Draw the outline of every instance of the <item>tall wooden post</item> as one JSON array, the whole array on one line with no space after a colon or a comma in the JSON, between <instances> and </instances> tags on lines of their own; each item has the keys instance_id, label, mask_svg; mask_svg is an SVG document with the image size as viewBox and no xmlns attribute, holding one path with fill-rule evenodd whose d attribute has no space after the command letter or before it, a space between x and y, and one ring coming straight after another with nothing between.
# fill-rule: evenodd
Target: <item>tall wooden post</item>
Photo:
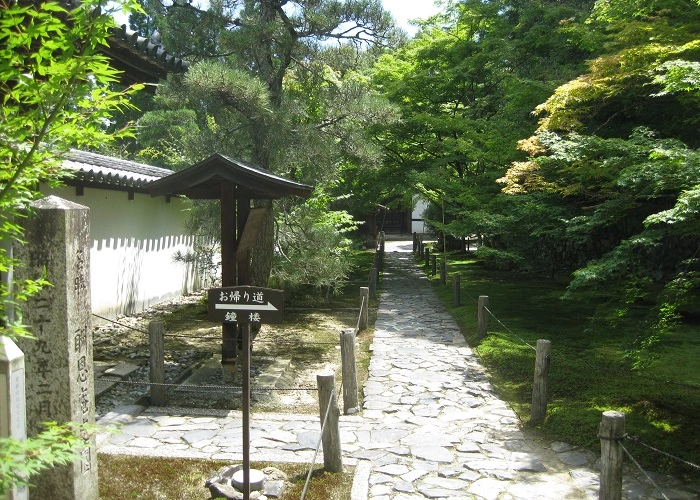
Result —
<instances>
[{"instance_id":1,"label":"tall wooden post","mask_svg":"<svg viewBox=\"0 0 700 500\"><path fill-rule=\"evenodd\" d=\"M477 339L482 339L486 336L488 328L488 313L487 309L489 304L489 296L478 296L478 309L477 314L478 318L477 333Z\"/></svg>"},{"instance_id":2,"label":"tall wooden post","mask_svg":"<svg viewBox=\"0 0 700 500\"><path fill-rule=\"evenodd\" d=\"M243 342L242 349L242 364L241 368L242 372L242 407L243 412L242 421L243 475L243 490L244 500L250 500L250 400L251 396L250 375L250 339L251 325L248 323L241 325Z\"/></svg>"},{"instance_id":3,"label":"tall wooden post","mask_svg":"<svg viewBox=\"0 0 700 500\"><path fill-rule=\"evenodd\" d=\"M341 444L339 428L339 412L335 390L334 374L329 374L317 375L317 384L319 396L319 406L322 429L322 439L324 462L324 467L327 472L342 472L343 468Z\"/></svg>"},{"instance_id":4,"label":"tall wooden post","mask_svg":"<svg viewBox=\"0 0 700 500\"><path fill-rule=\"evenodd\" d=\"M340 338L342 369L343 401L343 411L345 415L357 413L359 410L358 391L355 347L355 340L356 336L354 330L342 330Z\"/></svg>"},{"instance_id":5,"label":"tall wooden post","mask_svg":"<svg viewBox=\"0 0 700 500\"><path fill-rule=\"evenodd\" d=\"M603 415L599 430L599 436L601 443L601 458L600 479L599 500L621 500L622 496L623 462L623 451L621 441L625 433L625 414L617 411L605 411Z\"/></svg>"},{"instance_id":6,"label":"tall wooden post","mask_svg":"<svg viewBox=\"0 0 700 500\"><path fill-rule=\"evenodd\" d=\"M220 204L221 228L221 251L222 287L237 286L236 247L236 188L232 182L222 180L220 188L221 193ZM222 358L221 362L224 375L230 381L235 381L237 371L236 366L238 355L238 345L239 327L234 323L222 323Z\"/></svg>"},{"instance_id":7,"label":"tall wooden post","mask_svg":"<svg viewBox=\"0 0 700 500\"><path fill-rule=\"evenodd\" d=\"M165 383L164 350L164 322L156 321L149 322L149 348L150 352L149 365L149 379L152 384L150 387L150 392L151 404L158 406L163 406L166 404L165 391L165 387L159 384Z\"/></svg>"},{"instance_id":8,"label":"tall wooden post","mask_svg":"<svg viewBox=\"0 0 700 500\"><path fill-rule=\"evenodd\" d=\"M551 341L539 339L537 342L533 389L532 395L531 422L537 424L543 422L546 416L547 408L548 380L550 363L551 349Z\"/></svg>"}]
</instances>

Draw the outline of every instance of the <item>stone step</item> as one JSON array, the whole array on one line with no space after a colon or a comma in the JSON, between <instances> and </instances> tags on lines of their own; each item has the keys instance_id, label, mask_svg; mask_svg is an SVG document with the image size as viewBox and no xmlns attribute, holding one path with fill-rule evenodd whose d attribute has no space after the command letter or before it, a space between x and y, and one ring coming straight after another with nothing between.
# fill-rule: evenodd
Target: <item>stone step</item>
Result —
<instances>
[{"instance_id":1,"label":"stone step","mask_svg":"<svg viewBox=\"0 0 700 500\"><path fill-rule=\"evenodd\" d=\"M205 385L212 375L222 370L221 365L221 354L215 354L207 360L185 380L182 382L182 386L177 387L175 390L185 392L197 392L200 390L196 387L182 387L185 386L190 386Z\"/></svg>"},{"instance_id":2,"label":"stone step","mask_svg":"<svg viewBox=\"0 0 700 500\"><path fill-rule=\"evenodd\" d=\"M94 393L95 397L99 396L115 385L117 381L113 381L101 379L96 379L94 383Z\"/></svg>"},{"instance_id":3,"label":"stone step","mask_svg":"<svg viewBox=\"0 0 700 500\"><path fill-rule=\"evenodd\" d=\"M134 372L139 369L139 366L130 363L126 363L122 362L111 368L109 368L104 372L104 376L109 377L118 377L124 379L131 375Z\"/></svg>"},{"instance_id":4,"label":"stone step","mask_svg":"<svg viewBox=\"0 0 700 500\"><path fill-rule=\"evenodd\" d=\"M222 370L221 365L221 356L215 353L211 358L207 360L185 380L182 382L182 386L176 388L177 391L192 392L200 391L197 387L190 387L188 386L206 385L212 376ZM269 361L269 365L265 368L264 372L255 377L251 381L252 387L268 387L275 388L291 364L291 360L286 358L259 358Z\"/></svg>"}]
</instances>

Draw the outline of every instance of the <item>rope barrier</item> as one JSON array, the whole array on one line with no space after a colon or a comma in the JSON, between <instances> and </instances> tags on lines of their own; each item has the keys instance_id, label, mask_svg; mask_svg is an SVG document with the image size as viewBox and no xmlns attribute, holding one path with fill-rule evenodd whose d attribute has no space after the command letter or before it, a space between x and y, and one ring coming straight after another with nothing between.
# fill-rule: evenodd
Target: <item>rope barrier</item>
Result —
<instances>
[{"instance_id":1,"label":"rope barrier","mask_svg":"<svg viewBox=\"0 0 700 500\"><path fill-rule=\"evenodd\" d=\"M305 307L286 307L284 311L330 311L349 312L356 311L356 307L332 308ZM369 307L373 310L378 310L378 307Z\"/></svg>"},{"instance_id":2,"label":"rope barrier","mask_svg":"<svg viewBox=\"0 0 700 500\"><path fill-rule=\"evenodd\" d=\"M519 339L522 343L526 345L531 349L536 351L537 349L531 345L523 339L518 335L516 334L500 321L488 308L489 307L484 307L485 310L504 328L512 335Z\"/></svg>"},{"instance_id":3,"label":"rope barrier","mask_svg":"<svg viewBox=\"0 0 700 500\"><path fill-rule=\"evenodd\" d=\"M187 384L163 383L158 383L142 381L127 381L120 379L102 378L97 380L109 382L113 382L117 384L138 385L156 386L206 390L212 389L214 390L229 389L242 390L242 386L206 384L201 385ZM279 391L283 392L290 391L316 391L318 388L310 386L306 387L287 388L265 387L252 387L250 391L257 392Z\"/></svg>"},{"instance_id":4,"label":"rope barrier","mask_svg":"<svg viewBox=\"0 0 700 500\"><path fill-rule=\"evenodd\" d=\"M135 331L145 334L148 334L149 332L141 329L124 324L108 318L103 317L94 313L92 313L92 315L101 319L109 322L123 327Z\"/></svg>"},{"instance_id":5,"label":"rope barrier","mask_svg":"<svg viewBox=\"0 0 700 500\"><path fill-rule=\"evenodd\" d=\"M676 385L678 386L696 390L700 390L700 386L681 382L677 382L658 378L649 376L636 374L634 373L630 373L630 376L633 376L639 378L661 382L671 385Z\"/></svg>"},{"instance_id":6,"label":"rope barrier","mask_svg":"<svg viewBox=\"0 0 700 500\"><path fill-rule=\"evenodd\" d=\"M316 459L322 443L323 435L330 411L331 405L335 397L337 398L336 394L334 389L331 393L329 401L321 427L321 431L320 435L311 463L304 487L299 500L304 500L307 492ZM341 382L341 389L342 387L342 380Z\"/></svg>"},{"instance_id":7,"label":"rope barrier","mask_svg":"<svg viewBox=\"0 0 700 500\"><path fill-rule=\"evenodd\" d=\"M257 343L263 343L261 344L269 343L289 345L305 346L306 345L333 345L337 346L340 344L337 342L300 342L284 340L266 339L260 339L255 341Z\"/></svg>"},{"instance_id":8,"label":"rope barrier","mask_svg":"<svg viewBox=\"0 0 700 500\"><path fill-rule=\"evenodd\" d=\"M180 334L170 334L166 333L162 336L166 337L181 338L195 339L204 340L221 340L220 336L215 337L213 336L200 336Z\"/></svg>"},{"instance_id":9,"label":"rope barrier","mask_svg":"<svg viewBox=\"0 0 700 500\"><path fill-rule=\"evenodd\" d=\"M667 496L663 492L647 473L647 472L643 470L639 463L638 463L627 449L621 444L623 450L631 460L645 476L655 489L660 493L664 500L669 500ZM626 436L622 436L623 439Z\"/></svg>"},{"instance_id":10,"label":"rope barrier","mask_svg":"<svg viewBox=\"0 0 700 500\"><path fill-rule=\"evenodd\" d=\"M700 470L700 466L675 456L644 443L636 436L628 436L626 433L624 437L625 437L634 443L638 444L670 458L686 465L690 467L695 469Z\"/></svg>"},{"instance_id":11,"label":"rope barrier","mask_svg":"<svg viewBox=\"0 0 700 500\"><path fill-rule=\"evenodd\" d=\"M271 343L278 344L303 346L308 345L339 345L339 342L300 342L287 340L269 339L255 339L254 343L259 344ZM215 337L209 336L194 336L179 334L164 334L164 337L166 337L196 339L218 341L222 340L220 336Z\"/></svg>"},{"instance_id":12,"label":"rope barrier","mask_svg":"<svg viewBox=\"0 0 700 500\"><path fill-rule=\"evenodd\" d=\"M363 295L360 310L360 314L358 317L358 319L356 325L356 332L359 331L359 327L361 319L362 311L363 308L365 303L365 299Z\"/></svg>"}]
</instances>

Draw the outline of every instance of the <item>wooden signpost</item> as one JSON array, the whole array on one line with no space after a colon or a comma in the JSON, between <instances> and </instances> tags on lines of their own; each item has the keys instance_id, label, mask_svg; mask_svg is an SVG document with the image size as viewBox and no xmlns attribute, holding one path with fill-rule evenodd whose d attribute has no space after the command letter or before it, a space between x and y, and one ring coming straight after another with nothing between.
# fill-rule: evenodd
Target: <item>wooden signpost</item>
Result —
<instances>
[{"instance_id":1,"label":"wooden signpost","mask_svg":"<svg viewBox=\"0 0 700 500\"><path fill-rule=\"evenodd\" d=\"M244 285L239 286L209 289L208 294L208 316L210 320L219 321L225 324L235 323L241 325L242 335L242 402L243 416L242 420L243 458L243 492L245 500L250 500L250 377L251 324L274 324L283 322L284 294L282 290L271 289Z\"/></svg>"}]
</instances>

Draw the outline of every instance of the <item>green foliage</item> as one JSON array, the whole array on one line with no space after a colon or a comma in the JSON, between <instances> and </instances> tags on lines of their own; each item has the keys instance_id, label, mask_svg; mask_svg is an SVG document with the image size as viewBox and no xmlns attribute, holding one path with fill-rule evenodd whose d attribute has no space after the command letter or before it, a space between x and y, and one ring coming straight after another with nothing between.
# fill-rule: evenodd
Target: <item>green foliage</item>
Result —
<instances>
[{"instance_id":1,"label":"green foliage","mask_svg":"<svg viewBox=\"0 0 700 500\"><path fill-rule=\"evenodd\" d=\"M266 1L214 2L205 10L180 2L164 8L159 2L144 2L145 9L159 29L168 49L195 62L185 76L172 78L159 88L156 104L158 109L148 113L139 121L142 156L176 168L195 163L215 152L238 158L292 179L314 185L322 192L330 191L344 171L367 171L379 164L381 153L370 140L370 132L379 125L396 121L395 109L378 96L365 74L371 58L362 48L387 43L394 39L395 32L390 18L378 2L300 1L292 11ZM326 218L326 211L312 205L301 209L296 203L281 202L275 206L287 212L276 215L281 229L276 235L265 230L253 256L253 281L264 285L269 276L274 248L290 250L278 262L301 258L302 253L292 248L304 244L304 259L317 261L313 268L320 271L327 250L336 248L336 229ZM296 236L312 238L307 242L272 242L275 237L283 238L294 226L292 215L304 219L305 230L294 229ZM286 267L300 272L285 272L285 279L317 282L300 271L306 264L300 261ZM318 43L330 39L344 41L336 47ZM329 265L344 254L333 250ZM343 271L326 269L325 274L343 275ZM180 36L184 32L197 34L196 39ZM197 225L214 227L215 219Z\"/></svg>"},{"instance_id":2,"label":"green foliage","mask_svg":"<svg viewBox=\"0 0 700 500\"><path fill-rule=\"evenodd\" d=\"M116 134L109 134L105 126L113 112L130 107L128 99L137 87L115 92L110 85L117 81L117 72L109 66L107 58L99 52L106 44L109 29L113 24L110 13L94 10L99 3L92 1L68 11L56 2L45 2L40 5L2 2L3 15L0 21L0 94L2 98L0 134L0 156L5 166L0 172L0 240L22 242L23 231L21 223L26 207L38 195L37 186L39 181L55 186L64 174L59 161L60 155L69 148L102 144L115 135L128 135L125 129ZM46 284L43 279L18 283L14 292L4 280L0 285L3 308L4 336L27 335L26 328L7 316L11 307ZM0 251L0 269L4 272L18 264L3 247Z\"/></svg>"},{"instance_id":3,"label":"green foliage","mask_svg":"<svg viewBox=\"0 0 700 500\"><path fill-rule=\"evenodd\" d=\"M376 137L388 155L378 182L370 184L375 194L373 199L409 199L417 192L441 209L440 217L432 217L429 224L455 237L486 234L507 238L507 230L499 223L511 220L511 215L501 207L503 200L494 181L505 173L505 165L525 157L517 149L518 140L532 133L538 124L531 110L544 100L565 78L577 74L589 53L580 39L585 10L571 5L556 4L464 1L451 3L444 14L424 24L417 38L400 49L381 56L375 65L374 82L378 89L402 110L403 119L381 130Z\"/></svg>"},{"instance_id":4,"label":"green foliage","mask_svg":"<svg viewBox=\"0 0 700 500\"><path fill-rule=\"evenodd\" d=\"M128 135L126 128L112 134L108 129L110 118L114 112L130 108L129 98L140 86L119 90L111 88L118 79L118 72L110 67L108 58L100 52L106 45L113 22L110 11L101 11L99 0L86 0L68 11L60 2L20 2L0 0L0 100L0 158L4 166L0 171L0 241L21 243L24 235L22 221L27 215L28 205L40 194L38 188L40 181L55 187L67 173L61 169L60 155L72 147L100 147L114 137ZM5 438L0 439L0 493L9 490L13 484L24 484L43 469L76 459L75 451L82 441L72 424L59 425L49 422L46 431L25 441ZM34 279L9 283L3 279L0 285L2 335L12 338L32 335L28 328L15 318L12 312L49 283L43 275ZM5 273L21 264L11 255L10 246L0 247L0 272ZM133 2L119 2L115 8L134 7Z\"/></svg>"},{"instance_id":5,"label":"green foliage","mask_svg":"<svg viewBox=\"0 0 700 500\"><path fill-rule=\"evenodd\" d=\"M485 265L490 268L502 270L517 270L523 267L524 262L523 257L516 253L502 250L498 250L487 246L482 246L477 249L476 254L477 258Z\"/></svg>"},{"instance_id":6,"label":"green foliage","mask_svg":"<svg viewBox=\"0 0 700 500\"><path fill-rule=\"evenodd\" d=\"M69 463L79 458L79 450L81 446L85 446L84 439L88 432L86 428L79 432L74 429L72 424L59 425L55 422L46 422L46 430L33 437L22 441L14 439L0 437L0 448L3 452L0 456L0 494L9 492L13 486L29 485L33 476L48 468L58 465Z\"/></svg>"},{"instance_id":7,"label":"green foliage","mask_svg":"<svg viewBox=\"0 0 700 500\"><path fill-rule=\"evenodd\" d=\"M310 286L324 292L327 298L333 293L339 293L353 265L349 258L352 247L352 242L348 234L357 229L358 224L347 212L329 209L332 198L316 190L313 198L302 204L289 202L278 218L275 259L271 278L273 282L293 288L301 286Z\"/></svg>"},{"instance_id":8,"label":"green foliage","mask_svg":"<svg viewBox=\"0 0 700 500\"><path fill-rule=\"evenodd\" d=\"M697 134L698 98L697 68L700 52L696 34L700 21L700 11L693 2L660 0L655 2L622 1L597 3L589 22L590 30L600 35L604 52L589 63L589 71L559 87L548 100L536 109L544 115L538 133L519 146L531 156L526 162L515 163L500 181L506 185L504 191L511 194L548 193L551 207L566 207L560 246L574 245L575 252L567 254L562 264L575 270L566 296L576 300L584 290L605 290L608 298L598 315L615 325L644 305L649 315L635 315L642 332L626 354L637 368L652 360L661 340L681 324L680 308L688 306L697 291L698 208L697 191L700 177Z\"/></svg>"}]
</instances>

